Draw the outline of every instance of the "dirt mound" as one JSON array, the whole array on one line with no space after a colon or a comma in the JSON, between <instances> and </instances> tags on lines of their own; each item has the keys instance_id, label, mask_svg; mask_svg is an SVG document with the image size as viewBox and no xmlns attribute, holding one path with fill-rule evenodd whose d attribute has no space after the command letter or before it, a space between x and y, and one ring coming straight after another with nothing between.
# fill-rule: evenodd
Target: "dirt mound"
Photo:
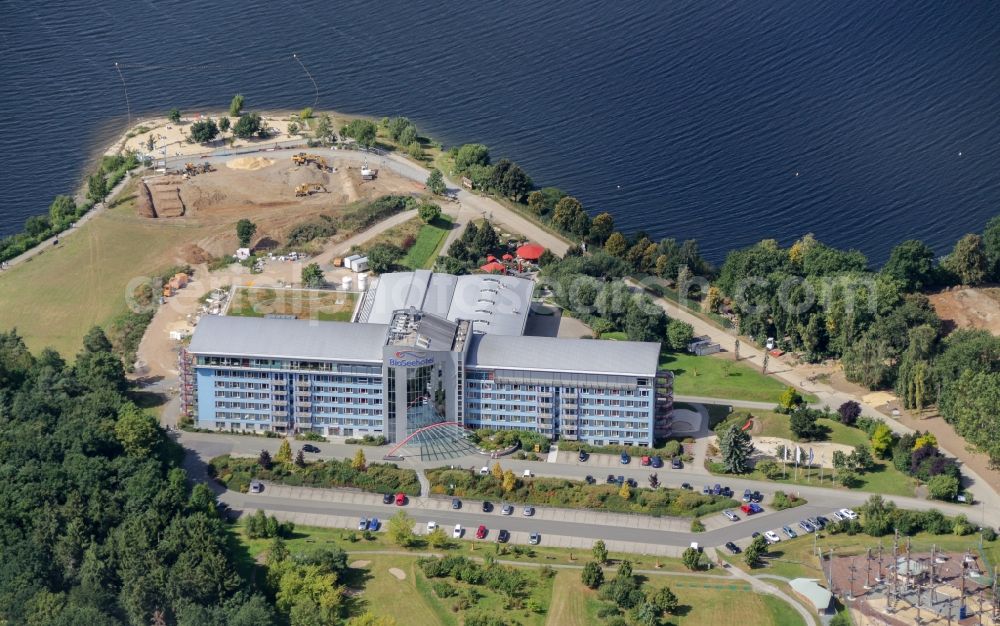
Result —
<instances>
[{"instance_id":1,"label":"dirt mound","mask_svg":"<svg viewBox=\"0 0 1000 626\"><path fill-rule=\"evenodd\" d=\"M157 217L153 204L151 193L145 182L140 182L138 187L136 208L137 213L140 217L153 218Z\"/></svg>"},{"instance_id":2,"label":"dirt mound","mask_svg":"<svg viewBox=\"0 0 1000 626\"><path fill-rule=\"evenodd\" d=\"M153 211L156 217L163 218L182 217L185 213L185 206L180 194L180 187L185 180L179 176L165 176L147 181L148 188L152 198Z\"/></svg>"},{"instance_id":3,"label":"dirt mound","mask_svg":"<svg viewBox=\"0 0 1000 626\"><path fill-rule=\"evenodd\" d=\"M214 257L198 245L192 244L187 244L182 249L181 254L187 264L194 265L211 262L214 258Z\"/></svg>"},{"instance_id":4,"label":"dirt mound","mask_svg":"<svg viewBox=\"0 0 1000 626\"><path fill-rule=\"evenodd\" d=\"M948 330L967 328L984 329L995 335L1000 336L1000 288L991 287L987 288L955 288L928 296L930 301L939 317L952 327Z\"/></svg>"},{"instance_id":5,"label":"dirt mound","mask_svg":"<svg viewBox=\"0 0 1000 626\"><path fill-rule=\"evenodd\" d=\"M265 157L238 157L227 162L226 166L232 169L256 171L272 165L275 161Z\"/></svg>"}]
</instances>

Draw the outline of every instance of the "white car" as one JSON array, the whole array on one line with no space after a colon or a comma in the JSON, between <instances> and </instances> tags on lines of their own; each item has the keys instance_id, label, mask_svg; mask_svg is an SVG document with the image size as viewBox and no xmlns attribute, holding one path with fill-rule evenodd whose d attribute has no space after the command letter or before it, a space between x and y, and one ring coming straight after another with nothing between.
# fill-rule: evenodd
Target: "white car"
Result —
<instances>
[{"instance_id":1,"label":"white car","mask_svg":"<svg viewBox=\"0 0 1000 626\"><path fill-rule=\"evenodd\" d=\"M438 526L436 522L435 521L431 521L427 523L427 532L428 534L438 528Z\"/></svg>"},{"instance_id":2,"label":"white car","mask_svg":"<svg viewBox=\"0 0 1000 626\"><path fill-rule=\"evenodd\" d=\"M836 511L835 511L831 513L831 517L835 519L837 521L843 521L846 519L840 512Z\"/></svg>"},{"instance_id":3,"label":"white car","mask_svg":"<svg viewBox=\"0 0 1000 626\"><path fill-rule=\"evenodd\" d=\"M524 478L528 478L532 477L532 473L530 469L525 469L523 472L522 477Z\"/></svg>"},{"instance_id":4,"label":"white car","mask_svg":"<svg viewBox=\"0 0 1000 626\"><path fill-rule=\"evenodd\" d=\"M534 515L535 511L534 507L529 506L525 506L523 510L523 515L527 517L530 517Z\"/></svg>"},{"instance_id":5,"label":"white car","mask_svg":"<svg viewBox=\"0 0 1000 626\"><path fill-rule=\"evenodd\" d=\"M249 493L255 494L263 491L264 487L263 483L258 480L254 479L250 481L249 489Z\"/></svg>"},{"instance_id":6,"label":"white car","mask_svg":"<svg viewBox=\"0 0 1000 626\"><path fill-rule=\"evenodd\" d=\"M732 511L727 509L727 510L722 511L726 518L727 518L731 521L736 522L734 521L739 521L740 518Z\"/></svg>"},{"instance_id":7,"label":"white car","mask_svg":"<svg viewBox=\"0 0 1000 626\"><path fill-rule=\"evenodd\" d=\"M456 524L453 531L453 538L457 539L462 537L464 531L461 525L460 524Z\"/></svg>"},{"instance_id":8,"label":"white car","mask_svg":"<svg viewBox=\"0 0 1000 626\"><path fill-rule=\"evenodd\" d=\"M839 513L849 520L854 520L859 518L857 513L850 509L845 508L840 510L839 509Z\"/></svg>"},{"instance_id":9,"label":"white car","mask_svg":"<svg viewBox=\"0 0 1000 626\"><path fill-rule=\"evenodd\" d=\"M485 475L489 474L490 469L486 466L483 466L479 471L480 475Z\"/></svg>"},{"instance_id":10,"label":"white car","mask_svg":"<svg viewBox=\"0 0 1000 626\"><path fill-rule=\"evenodd\" d=\"M502 515L511 515L513 512L513 506L509 504L504 504L501 511Z\"/></svg>"},{"instance_id":11,"label":"white car","mask_svg":"<svg viewBox=\"0 0 1000 626\"><path fill-rule=\"evenodd\" d=\"M779 535L773 531L765 531L764 535L769 544L773 544L777 543L781 541L781 539Z\"/></svg>"}]
</instances>

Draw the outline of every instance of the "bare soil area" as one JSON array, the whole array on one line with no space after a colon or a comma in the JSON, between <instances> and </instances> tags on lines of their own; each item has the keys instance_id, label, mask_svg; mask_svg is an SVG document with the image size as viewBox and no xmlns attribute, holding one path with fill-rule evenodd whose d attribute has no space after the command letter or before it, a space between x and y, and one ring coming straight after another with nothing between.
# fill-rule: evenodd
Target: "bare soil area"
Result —
<instances>
[{"instance_id":1,"label":"bare soil area","mask_svg":"<svg viewBox=\"0 0 1000 626\"><path fill-rule=\"evenodd\" d=\"M988 287L984 288L954 288L929 296L932 305L940 318L950 326L949 330L967 328L984 329L995 335L1000 336L1000 287Z\"/></svg>"}]
</instances>

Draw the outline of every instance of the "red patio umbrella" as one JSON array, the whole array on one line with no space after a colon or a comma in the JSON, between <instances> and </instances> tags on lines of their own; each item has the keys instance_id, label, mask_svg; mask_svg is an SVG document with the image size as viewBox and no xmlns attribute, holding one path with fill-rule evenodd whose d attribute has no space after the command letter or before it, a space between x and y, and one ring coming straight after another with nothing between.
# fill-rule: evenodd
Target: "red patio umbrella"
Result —
<instances>
[{"instance_id":1,"label":"red patio umbrella","mask_svg":"<svg viewBox=\"0 0 1000 626\"><path fill-rule=\"evenodd\" d=\"M519 247L516 252L519 257L527 260L536 261L541 257L544 252L544 247L536 243L528 243Z\"/></svg>"}]
</instances>

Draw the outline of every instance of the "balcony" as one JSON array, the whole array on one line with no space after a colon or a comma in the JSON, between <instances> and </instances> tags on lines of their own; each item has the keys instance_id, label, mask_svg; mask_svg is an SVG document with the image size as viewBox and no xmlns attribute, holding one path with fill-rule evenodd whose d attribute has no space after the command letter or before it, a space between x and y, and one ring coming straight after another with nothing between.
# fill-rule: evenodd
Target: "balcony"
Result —
<instances>
[{"instance_id":1,"label":"balcony","mask_svg":"<svg viewBox=\"0 0 1000 626\"><path fill-rule=\"evenodd\" d=\"M296 381L295 383L295 387L299 389L309 389L311 384L309 381Z\"/></svg>"},{"instance_id":2,"label":"balcony","mask_svg":"<svg viewBox=\"0 0 1000 626\"><path fill-rule=\"evenodd\" d=\"M310 402L298 402L297 401L296 406L300 408L307 408L307 409L312 407L312 403Z\"/></svg>"},{"instance_id":3,"label":"balcony","mask_svg":"<svg viewBox=\"0 0 1000 626\"><path fill-rule=\"evenodd\" d=\"M273 405L277 407L286 407L288 403L287 402L286 400L275 400L274 402L273 400Z\"/></svg>"},{"instance_id":4,"label":"balcony","mask_svg":"<svg viewBox=\"0 0 1000 626\"><path fill-rule=\"evenodd\" d=\"M273 420L270 425L275 428L288 428L289 424L288 420Z\"/></svg>"},{"instance_id":5,"label":"balcony","mask_svg":"<svg viewBox=\"0 0 1000 626\"><path fill-rule=\"evenodd\" d=\"M278 410L280 411L276 411L272 412L272 417L275 418L287 418L288 414L288 412L283 410Z\"/></svg>"}]
</instances>

